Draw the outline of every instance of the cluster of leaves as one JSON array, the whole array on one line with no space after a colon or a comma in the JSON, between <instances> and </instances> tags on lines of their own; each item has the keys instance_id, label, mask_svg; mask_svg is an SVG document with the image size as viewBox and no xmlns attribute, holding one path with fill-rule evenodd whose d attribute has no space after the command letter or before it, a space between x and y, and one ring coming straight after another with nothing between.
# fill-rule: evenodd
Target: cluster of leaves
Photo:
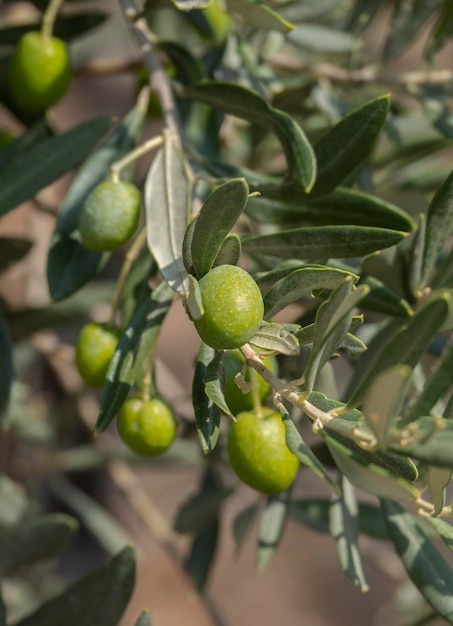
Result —
<instances>
[{"instance_id":1,"label":"cluster of leaves","mask_svg":"<svg viewBox=\"0 0 453 626\"><path fill-rule=\"evenodd\" d=\"M451 550L452 527L439 517L452 512L445 495L453 470L452 288L453 180L445 155L452 133L451 78L432 84L417 73L393 74L387 64L412 42L435 9L436 17L424 54L430 62L451 33L453 16L449 1L396 3L379 65L370 67L363 44L367 26L374 26L388 3L358 0L348 13L341 1L288 2L277 11L258 0L227 0L229 14L221 29L204 7L209 3L176 1L161 6L147 1L138 16L156 36L156 54L170 68L181 136L168 128L143 183L147 244L132 262L123 293L121 316L123 331L101 395L97 432L106 430L131 391L142 386L148 355L154 352L160 329L178 294L184 297L193 319L201 313L197 281L216 264L246 262L264 295L265 323L251 343L279 356L281 374L276 384L289 447L302 463L332 487L332 499L294 499L289 491L247 508L236 517L233 530L239 548L252 524L259 516L258 568L266 567L278 546L288 515L335 538L343 571L363 590L368 589L358 545L359 534L392 541L410 576L435 613L453 624L453 572L430 538L437 533ZM80 243L77 223L83 202L94 187L107 178L111 166L139 144L147 109L141 100L121 122L100 117L57 135L46 119L26 120L9 100L0 80L0 101L27 126L0 154L0 215L11 210L81 163L58 214L47 262L48 283L56 322L80 315L75 301L108 260L108 255L87 251ZM222 414L231 415L223 393L223 353L201 345L192 379L195 427L206 459L199 491L182 506L173 524L176 531L193 536L186 566L200 591L206 583L217 545L223 503L233 490L223 484L220 424ZM102 570L68 588L59 598L44 605L19 624L69 623L66 607L76 599L84 615L70 615L74 622L118 623L134 585L133 551L126 547ZM23 509L0 536L0 573L5 576L22 566L58 551L75 528L73 518L40 515L23 522ZM14 432L13 352L10 332L29 314L28 333L50 323L48 315L5 310L0 329L2 369L0 407ZM58 17L55 33L69 40L104 22L105 14L76 12ZM29 241L3 241L2 269L28 253ZM0 30L4 69L18 36L36 24ZM353 368L346 390L338 390L331 363L339 354ZM292 304L299 304L297 318L279 325L271 319ZM353 485L379 498L379 506L358 502ZM428 520L423 523L400 502L413 502ZM320 438L314 446L303 441L309 425ZM2 503L17 488L9 483L0 495ZM432 194L429 202L413 191L420 187ZM188 219L201 200L197 218ZM136 624L147 624L146 613Z\"/></svg>"}]
</instances>

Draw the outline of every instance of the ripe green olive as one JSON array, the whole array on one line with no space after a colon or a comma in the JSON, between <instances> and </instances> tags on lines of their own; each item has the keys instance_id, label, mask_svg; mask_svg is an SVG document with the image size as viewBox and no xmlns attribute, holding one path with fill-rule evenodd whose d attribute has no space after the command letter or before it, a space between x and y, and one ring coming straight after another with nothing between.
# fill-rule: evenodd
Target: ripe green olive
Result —
<instances>
[{"instance_id":1,"label":"ripe green olive","mask_svg":"<svg viewBox=\"0 0 453 626\"><path fill-rule=\"evenodd\" d=\"M82 378L87 385L96 388L101 388L104 384L108 368L118 343L120 335L120 331L114 328L110 328L105 324L92 322L84 326L79 335L76 344L76 354L75 358L77 368Z\"/></svg>"},{"instance_id":2,"label":"ripe green olive","mask_svg":"<svg viewBox=\"0 0 453 626\"><path fill-rule=\"evenodd\" d=\"M228 439L228 453L231 465L237 475L243 482L256 490L266 494L277 494L287 489L293 482L297 473L299 464L298 460L286 445L285 432L285 427L279 413L270 409L263 409L258 413L253 411L240 413L230 428Z\"/></svg>"},{"instance_id":3,"label":"ripe green olive","mask_svg":"<svg viewBox=\"0 0 453 626\"><path fill-rule=\"evenodd\" d=\"M177 422L171 409L166 403L157 398L144 402L140 397L132 397L124 403L119 413L117 421L118 429L123 442L136 453L143 456L156 456L167 450L175 438L177 427Z\"/></svg>"},{"instance_id":4,"label":"ripe green olive","mask_svg":"<svg viewBox=\"0 0 453 626\"><path fill-rule=\"evenodd\" d=\"M39 32L31 31L24 35L20 40L14 52L9 69L9 86L12 99L20 109L29 114L40 114L58 102L66 92L70 83L71 73L69 57L65 43L56 37L46 38Z\"/></svg>"},{"instance_id":5,"label":"ripe green olive","mask_svg":"<svg viewBox=\"0 0 453 626\"><path fill-rule=\"evenodd\" d=\"M256 283L246 271L234 265L220 265L207 273L199 282L200 291L205 314L201 318L194 321L195 326L202 340L208 345L217 349L232 349L237 348L250 341L260 328L264 311L263 299Z\"/></svg>"},{"instance_id":6,"label":"ripe green olive","mask_svg":"<svg viewBox=\"0 0 453 626\"><path fill-rule=\"evenodd\" d=\"M90 250L101 252L114 250L125 244L135 232L139 223L140 211L140 192L135 185L125 182L114 182L109 180L101 183L89 194L81 210L79 217L79 229L83 245Z\"/></svg>"}]
</instances>

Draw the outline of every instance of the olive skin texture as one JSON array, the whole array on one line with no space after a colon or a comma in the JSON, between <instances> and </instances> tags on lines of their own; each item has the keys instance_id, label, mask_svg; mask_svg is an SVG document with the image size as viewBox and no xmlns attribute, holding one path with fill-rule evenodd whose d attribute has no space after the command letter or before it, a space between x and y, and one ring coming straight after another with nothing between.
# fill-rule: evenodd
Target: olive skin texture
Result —
<instances>
[{"instance_id":1,"label":"olive skin texture","mask_svg":"<svg viewBox=\"0 0 453 626\"><path fill-rule=\"evenodd\" d=\"M89 194L82 207L79 217L79 230L83 245L90 250L98 252L103 252L115 250L128 242L137 229L140 216L140 192L136 186L131 183L123 182L114 182L109 180L101 183Z\"/></svg>"},{"instance_id":2,"label":"olive skin texture","mask_svg":"<svg viewBox=\"0 0 453 626\"><path fill-rule=\"evenodd\" d=\"M66 45L61 39L54 37L48 39L44 38L40 32L32 31L24 35L17 45L12 58L9 70L9 86L12 99L23 112L35 115L42 113L55 104L61 99L68 89L71 77L70 62Z\"/></svg>"},{"instance_id":3,"label":"olive skin texture","mask_svg":"<svg viewBox=\"0 0 453 626\"><path fill-rule=\"evenodd\" d=\"M125 402L118 415L117 423L119 433L124 443L137 454L144 456L156 456L166 451L172 443L176 435L177 427L177 422L171 409L166 403L157 398L145 402L139 397L132 397Z\"/></svg>"},{"instance_id":4,"label":"olive skin texture","mask_svg":"<svg viewBox=\"0 0 453 626\"><path fill-rule=\"evenodd\" d=\"M87 385L96 388L101 388L104 384L108 368L118 343L120 335L120 329L110 328L105 324L93 322L85 325L79 334L76 344L76 350L75 359L77 368L82 378Z\"/></svg>"},{"instance_id":5,"label":"olive skin texture","mask_svg":"<svg viewBox=\"0 0 453 626\"><path fill-rule=\"evenodd\" d=\"M285 427L279 413L270 409L262 409L258 414L252 411L240 413L230 429L228 437L228 454L232 468L240 479L246 484L258 491L269 495L278 494L290 487L296 476L299 465L298 459L287 447L285 439Z\"/></svg>"},{"instance_id":6,"label":"olive skin texture","mask_svg":"<svg viewBox=\"0 0 453 626\"><path fill-rule=\"evenodd\" d=\"M199 285L205 315L193 322L202 340L208 345L216 349L235 349L250 341L260 328L264 312L263 300L259 289L255 281L245 270L233 265L221 265L214 268L201 278Z\"/></svg>"},{"instance_id":7,"label":"olive skin texture","mask_svg":"<svg viewBox=\"0 0 453 626\"><path fill-rule=\"evenodd\" d=\"M245 359L239 350L232 350L227 352L225 359L224 366L225 379L224 394L225 400L233 415L249 410L253 408L253 397L251 392L243 393L234 380L235 375L241 372ZM263 401L270 390L270 385L254 370L248 367L245 377L246 382L250 382L251 376L255 376L258 389L259 400ZM278 370L276 358L268 356L263 358L263 363L275 376Z\"/></svg>"}]
</instances>

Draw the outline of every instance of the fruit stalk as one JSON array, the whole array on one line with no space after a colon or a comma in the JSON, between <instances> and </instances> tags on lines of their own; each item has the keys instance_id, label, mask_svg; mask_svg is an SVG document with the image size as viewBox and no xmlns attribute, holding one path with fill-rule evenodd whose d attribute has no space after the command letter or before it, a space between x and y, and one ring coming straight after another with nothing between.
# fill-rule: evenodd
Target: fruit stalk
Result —
<instances>
[{"instance_id":1,"label":"fruit stalk","mask_svg":"<svg viewBox=\"0 0 453 626\"><path fill-rule=\"evenodd\" d=\"M46 41L50 41L52 37L53 33L54 24L59 11L64 1L65 0L50 0L47 8L43 16L41 32L44 40Z\"/></svg>"},{"instance_id":2,"label":"fruit stalk","mask_svg":"<svg viewBox=\"0 0 453 626\"><path fill-rule=\"evenodd\" d=\"M115 162L110 166L111 178L113 182L120 182L120 172L131 163L147 153L148 152L162 145L163 141L163 135L158 135L145 142L126 155L125 157Z\"/></svg>"}]
</instances>

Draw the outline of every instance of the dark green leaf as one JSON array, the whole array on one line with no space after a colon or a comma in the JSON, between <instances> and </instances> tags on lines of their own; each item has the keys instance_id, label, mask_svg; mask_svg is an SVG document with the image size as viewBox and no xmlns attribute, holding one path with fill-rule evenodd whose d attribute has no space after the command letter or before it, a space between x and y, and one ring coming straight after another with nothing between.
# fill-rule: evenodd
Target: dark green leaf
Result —
<instances>
[{"instance_id":1,"label":"dark green leaf","mask_svg":"<svg viewBox=\"0 0 453 626\"><path fill-rule=\"evenodd\" d=\"M54 134L51 129L46 120L42 119L29 128L21 135L15 138L15 139L6 145L0 153L0 175L9 164L21 154L25 154L27 152L34 146L54 136Z\"/></svg>"},{"instance_id":2,"label":"dark green leaf","mask_svg":"<svg viewBox=\"0 0 453 626\"><path fill-rule=\"evenodd\" d=\"M319 477L326 482L333 491L337 492L337 486L309 446L304 441L295 424L285 407L281 404L280 411L285 427L285 436L286 444L290 450L304 466L309 468Z\"/></svg>"},{"instance_id":3,"label":"dark green leaf","mask_svg":"<svg viewBox=\"0 0 453 626\"><path fill-rule=\"evenodd\" d=\"M41 190L75 167L93 148L111 128L113 124L113 120L109 118L98 118L84 123L71 130L41 142L11 161L8 166L4 168L0 176L0 216L33 197Z\"/></svg>"},{"instance_id":4,"label":"dark green leaf","mask_svg":"<svg viewBox=\"0 0 453 626\"><path fill-rule=\"evenodd\" d=\"M20 524L0 538L0 576L6 576L19 568L47 558L52 558L64 548L78 528L78 523L74 518L60 514L50 514L30 518L29 520Z\"/></svg>"},{"instance_id":5,"label":"dark green leaf","mask_svg":"<svg viewBox=\"0 0 453 626\"><path fill-rule=\"evenodd\" d=\"M334 257L341 258L362 256L377 250L395 245L407 235L401 232L380 228L353 226L323 226L319 227L306 227L283 231L277 233L244 237L242 241L244 251L251 254L258 254L284 258L291 258L304 259L308 261Z\"/></svg>"},{"instance_id":6,"label":"dark green leaf","mask_svg":"<svg viewBox=\"0 0 453 626\"><path fill-rule=\"evenodd\" d=\"M203 381L205 385L205 392L209 399L216 404L221 411L228 415L232 415L230 410L225 400L224 393L224 353L219 351L215 355L206 368L206 372Z\"/></svg>"},{"instance_id":7,"label":"dark green leaf","mask_svg":"<svg viewBox=\"0 0 453 626\"><path fill-rule=\"evenodd\" d=\"M249 534L251 530L258 513L258 504L255 503L248 506L236 515L233 521L233 535L235 543L236 553L238 553L246 538Z\"/></svg>"},{"instance_id":8,"label":"dark green leaf","mask_svg":"<svg viewBox=\"0 0 453 626\"><path fill-rule=\"evenodd\" d=\"M444 5L442 9L435 25L431 32L425 48L425 55L430 63L432 62L435 55L448 41L453 35L453 5L447 1Z\"/></svg>"},{"instance_id":9,"label":"dark green leaf","mask_svg":"<svg viewBox=\"0 0 453 626\"><path fill-rule=\"evenodd\" d=\"M0 311L0 370L1 374L0 379L0 422L6 419L7 421L7 411L10 399L12 382L14 377L14 367L12 351L13 347L9 329Z\"/></svg>"},{"instance_id":10,"label":"dark green leaf","mask_svg":"<svg viewBox=\"0 0 453 626\"><path fill-rule=\"evenodd\" d=\"M295 189L281 194L281 197L267 198L265 189L261 197L250 197L245 212L258 222L292 225L339 225L343 224L389 228L396 230L407 231L413 230L414 224L410 216L393 204L371 195L355 190L339 187L327 195L316 198L312 198L308 195Z\"/></svg>"},{"instance_id":11,"label":"dark green leaf","mask_svg":"<svg viewBox=\"0 0 453 626\"><path fill-rule=\"evenodd\" d=\"M201 593L207 581L216 551L219 536L220 524L220 514L219 509L221 501L217 505L217 510L212 516L208 524L199 531L194 536L189 554L185 562L185 567L193 581L196 589ZM208 464L203 475L200 492L206 495L213 494L224 490L221 476L213 464Z\"/></svg>"},{"instance_id":12,"label":"dark green leaf","mask_svg":"<svg viewBox=\"0 0 453 626\"><path fill-rule=\"evenodd\" d=\"M286 114L272 107L258 94L234 83L216 82L206 82L186 87L183 92L184 96L203 102L228 113L254 123L262 125L275 132L283 147L286 157L288 168L287 178L297 186L309 192L313 186L316 174L316 163L313 151L308 141L299 126Z\"/></svg>"},{"instance_id":13,"label":"dark green leaf","mask_svg":"<svg viewBox=\"0 0 453 626\"><path fill-rule=\"evenodd\" d=\"M1 593L1 589L0 591L0 626L6 626L6 609Z\"/></svg>"},{"instance_id":14,"label":"dark green leaf","mask_svg":"<svg viewBox=\"0 0 453 626\"><path fill-rule=\"evenodd\" d=\"M357 51L361 46L361 41L352 34L344 31L338 30L317 24L306 24L299 24L292 32L287 35L287 40L296 46L305 49L312 50L316 52L335 53L340 54L351 53L355 50Z\"/></svg>"},{"instance_id":15,"label":"dark green leaf","mask_svg":"<svg viewBox=\"0 0 453 626\"><path fill-rule=\"evenodd\" d=\"M107 509L68 480L63 476L59 476L51 479L49 487L54 496L70 510L84 526L95 538L106 552L112 555L116 554L127 545L130 544L130 538L124 529Z\"/></svg>"},{"instance_id":16,"label":"dark green leaf","mask_svg":"<svg viewBox=\"0 0 453 626\"><path fill-rule=\"evenodd\" d=\"M197 359L193 381L192 394L192 399L194 408L196 425L203 453L207 454L215 448L219 432L220 418L220 408L206 395L205 382L206 373L209 365L215 357L216 351L202 342Z\"/></svg>"},{"instance_id":17,"label":"dark green leaf","mask_svg":"<svg viewBox=\"0 0 453 626\"><path fill-rule=\"evenodd\" d=\"M410 408L408 413L404 415L403 423L406 424L415 420L419 417L428 414L435 405L439 399L441 399L453 385L452 375L453 367L453 346L450 346L446 351L441 360L436 366L436 368L426 383L421 393Z\"/></svg>"},{"instance_id":18,"label":"dark green leaf","mask_svg":"<svg viewBox=\"0 0 453 626\"><path fill-rule=\"evenodd\" d=\"M322 289L333 289L339 285L351 273L340 270L327 268L328 267L317 268L305 267L294 271L288 275L274 283L273 287L264 295L265 315L266 318L270 318L290 304L295 302L303 297L308 298L312 296L313 290Z\"/></svg>"},{"instance_id":19,"label":"dark green leaf","mask_svg":"<svg viewBox=\"0 0 453 626\"><path fill-rule=\"evenodd\" d=\"M349 398L349 405L358 405L365 391L378 374L397 364L405 364L412 368L416 365L432 339L444 323L449 313L450 297L446 292L435 295L429 300L405 323L403 327L388 340L385 347L357 385Z\"/></svg>"},{"instance_id":20,"label":"dark green leaf","mask_svg":"<svg viewBox=\"0 0 453 626\"><path fill-rule=\"evenodd\" d=\"M128 275L127 281L123 292L122 321L122 325L127 325L130 321L137 308L149 297L151 292L148 281L157 273L158 269L154 259L150 254L148 247L144 245L138 256L135 260Z\"/></svg>"},{"instance_id":21,"label":"dark green leaf","mask_svg":"<svg viewBox=\"0 0 453 626\"><path fill-rule=\"evenodd\" d=\"M211 269L225 239L242 213L247 202L249 192L247 182L243 179L233 179L216 188L202 206L196 219L192 235L191 252L191 261L197 275L200 279Z\"/></svg>"},{"instance_id":22,"label":"dark green leaf","mask_svg":"<svg viewBox=\"0 0 453 626\"><path fill-rule=\"evenodd\" d=\"M163 146L159 151L153 161L147 175L145 184L144 195L148 246L159 267L162 276L176 292L186 296L188 292L187 274L182 257L182 246L190 212L192 187L186 164L185 157L170 133L165 133Z\"/></svg>"},{"instance_id":23,"label":"dark green leaf","mask_svg":"<svg viewBox=\"0 0 453 626\"><path fill-rule=\"evenodd\" d=\"M135 554L132 547L127 547L110 561L109 565L78 581L69 587L60 595L46 602L38 608L36 612L18 622L15 626L71 626L81 626L81 624L92 624L98 626L117 626L130 600L135 584Z\"/></svg>"},{"instance_id":24,"label":"dark green leaf","mask_svg":"<svg viewBox=\"0 0 453 626\"><path fill-rule=\"evenodd\" d=\"M122 334L108 371L106 381L101 395L99 415L96 424L96 432L102 432L107 428L118 412L128 395L130 388L137 383L142 369L146 365L149 352L157 340L161 326L169 310L174 298L174 293L164 281L152 293L149 299L143 302Z\"/></svg>"},{"instance_id":25,"label":"dark green leaf","mask_svg":"<svg viewBox=\"0 0 453 626\"><path fill-rule=\"evenodd\" d=\"M415 0L409 4L402 2L397 3L392 17L391 24L384 46L383 56L386 61L402 52L411 42L415 36L426 24L436 11L439 8L445 3L445 0Z\"/></svg>"},{"instance_id":26,"label":"dark green leaf","mask_svg":"<svg viewBox=\"0 0 453 626\"><path fill-rule=\"evenodd\" d=\"M4 271L27 255L33 245L33 241L26 239L10 237L0 237L0 272Z\"/></svg>"},{"instance_id":27,"label":"dark green leaf","mask_svg":"<svg viewBox=\"0 0 453 626\"><path fill-rule=\"evenodd\" d=\"M292 501L290 509L290 514L298 521L305 524L314 530L320 532L325 533L329 533L329 521L330 501L326 499L316 498L306 498L298 500ZM357 522L360 533L364 534L374 539L384 540L388 540L389 538L383 515L380 508L372 504L359 501Z\"/></svg>"},{"instance_id":28,"label":"dark green leaf","mask_svg":"<svg viewBox=\"0 0 453 626\"><path fill-rule=\"evenodd\" d=\"M135 146L140 134L145 117L146 109L139 100L138 105L127 114L123 121L106 141L87 159L75 177L60 209L48 256L47 267L47 275L51 297L56 301L63 300L78 290L96 274L102 261L106 256L86 249L81 245L78 234L78 221L80 212L87 197L94 188L109 177L110 167L114 162L129 153ZM122 171L122 178L129 180L133 172L129 167Z\"/></svg>"},{"instance_id":29,"label":"dark green leaf","mask_svg":"<svg viewBox=\"0 0 453 626\"><path fill-rule=\"evenodd\" d=\"M415 518L397 503L389 500L383 500L381 504L391 539L399 556L403 563L410 578L428 603L434 608L438 615L451 623L453 622L453 571L432 543L428 536Z\"/></svg>"},{"instance_id":30,"label":"dark green leaf","mask_svg":"<svg viewBox=\"0 0 453 626\"><path fill-rule=\"evenodd\" d=\"M451 552L453 550L453 529L451 525L444 520L436 517L429 516L427 518L438 534L442 539Z\"/></svg>"},{"instance_id":31,"label":"dark green leaf","mask_svg":"<svg viewBox=\"0 0 453 626\"><path fill-rule=\"evenodd\" d=\"M198 533L203 530L216 519L221 503L232 493L232 489L223 487L216 490L201 491L191 497L181 505L173 521L173 527L176 532L183 534L187 533L192 534Z\"/></svg>"},{"instance_id":32,"label":"dark green leaf","mask_svg":"<svg viewBox=\"0 0 453 626\"><path fill-rule=\"evenodd\" d=\"M318 166L318 173L315 185L313 189L313 194L320 195L327 194L343 181L345 177L362 164L373 148L378 135L383 127L388 113L390 100L388 95L377 98L352 111L333 127L315 144L314 148Z\"/></svg>"},{"instance_id":33,"label":"dark green leaf","mask_svg":"<svg viewBox=\"0 0 453 626\"><path fill-rule=\"evenodd\" d=\"M426 238L423 262L421 274L422 285L428 284L430 275L436 264L438 256L449 237L452 231L453 217L453 171L444 183L438 190L434 196L428 208L426 230Z\"/></svg>"},{"instance_id":34,"label":"dark green leaf","mask_svg":"<svg viewBox=\"0 0 453 626\"><path fill-rule=\"evenodd\" d=\"M369 587L364 573L362 561L358 545L358 507L354 489L346 478L342 475L341 484L341 491L339 495L332 497L329 518L329 526L330 532L337 543L337 551L341 567L345 573L362 592L368 591Z\"/></svg>"},{"instance_id":35,"label":"dark green leaf","mask_svg":"<svg viewBox=\"0 0 453 626\"><path fill-rule=\"evenodd\" d=\"M257 568L260 572L268 565L279 545L285 526L289 510L290 502L290 490L286 490L280 494L267 497L265 507L262 513L259 524L257 553L256 558Z\"/></svg>"},{"instance_id":36,"label":"dark green leaf","mask_svg":"<svg viewBox=\"0 0 453 626\"><path fill-rule=\"evenodd\" d=\"M150 614L148 610L145 610L139 617L135 624L135 626L152 626L152 622Z\"/></svg>"},{"instance_id":37,"label":"dark green leaf","mask_svg":"<svg viewBox=\"0 0 453 626\"><path fill-rule=\"evenodd\" d=\"M214 262L214 266L217 266L225 264L236 265L239 261L242 249L241 239L237 235L233 233L225 238L222 244L218 254Z\"/></svg>"},{"instance_id":38,"label":"dark green leaf","mask_svg":"<svg viewBox=\"0 0 453 626\"><path fill-rule=\"evenodd\" d=\"M292 30L294 26L285 20L275 11L265 3L258 0L226 0L227 7L230 12L236 13L240 13L248 24L254 28L265 30L275 31L285 33Z\"/></svg>"}]
</instances>

